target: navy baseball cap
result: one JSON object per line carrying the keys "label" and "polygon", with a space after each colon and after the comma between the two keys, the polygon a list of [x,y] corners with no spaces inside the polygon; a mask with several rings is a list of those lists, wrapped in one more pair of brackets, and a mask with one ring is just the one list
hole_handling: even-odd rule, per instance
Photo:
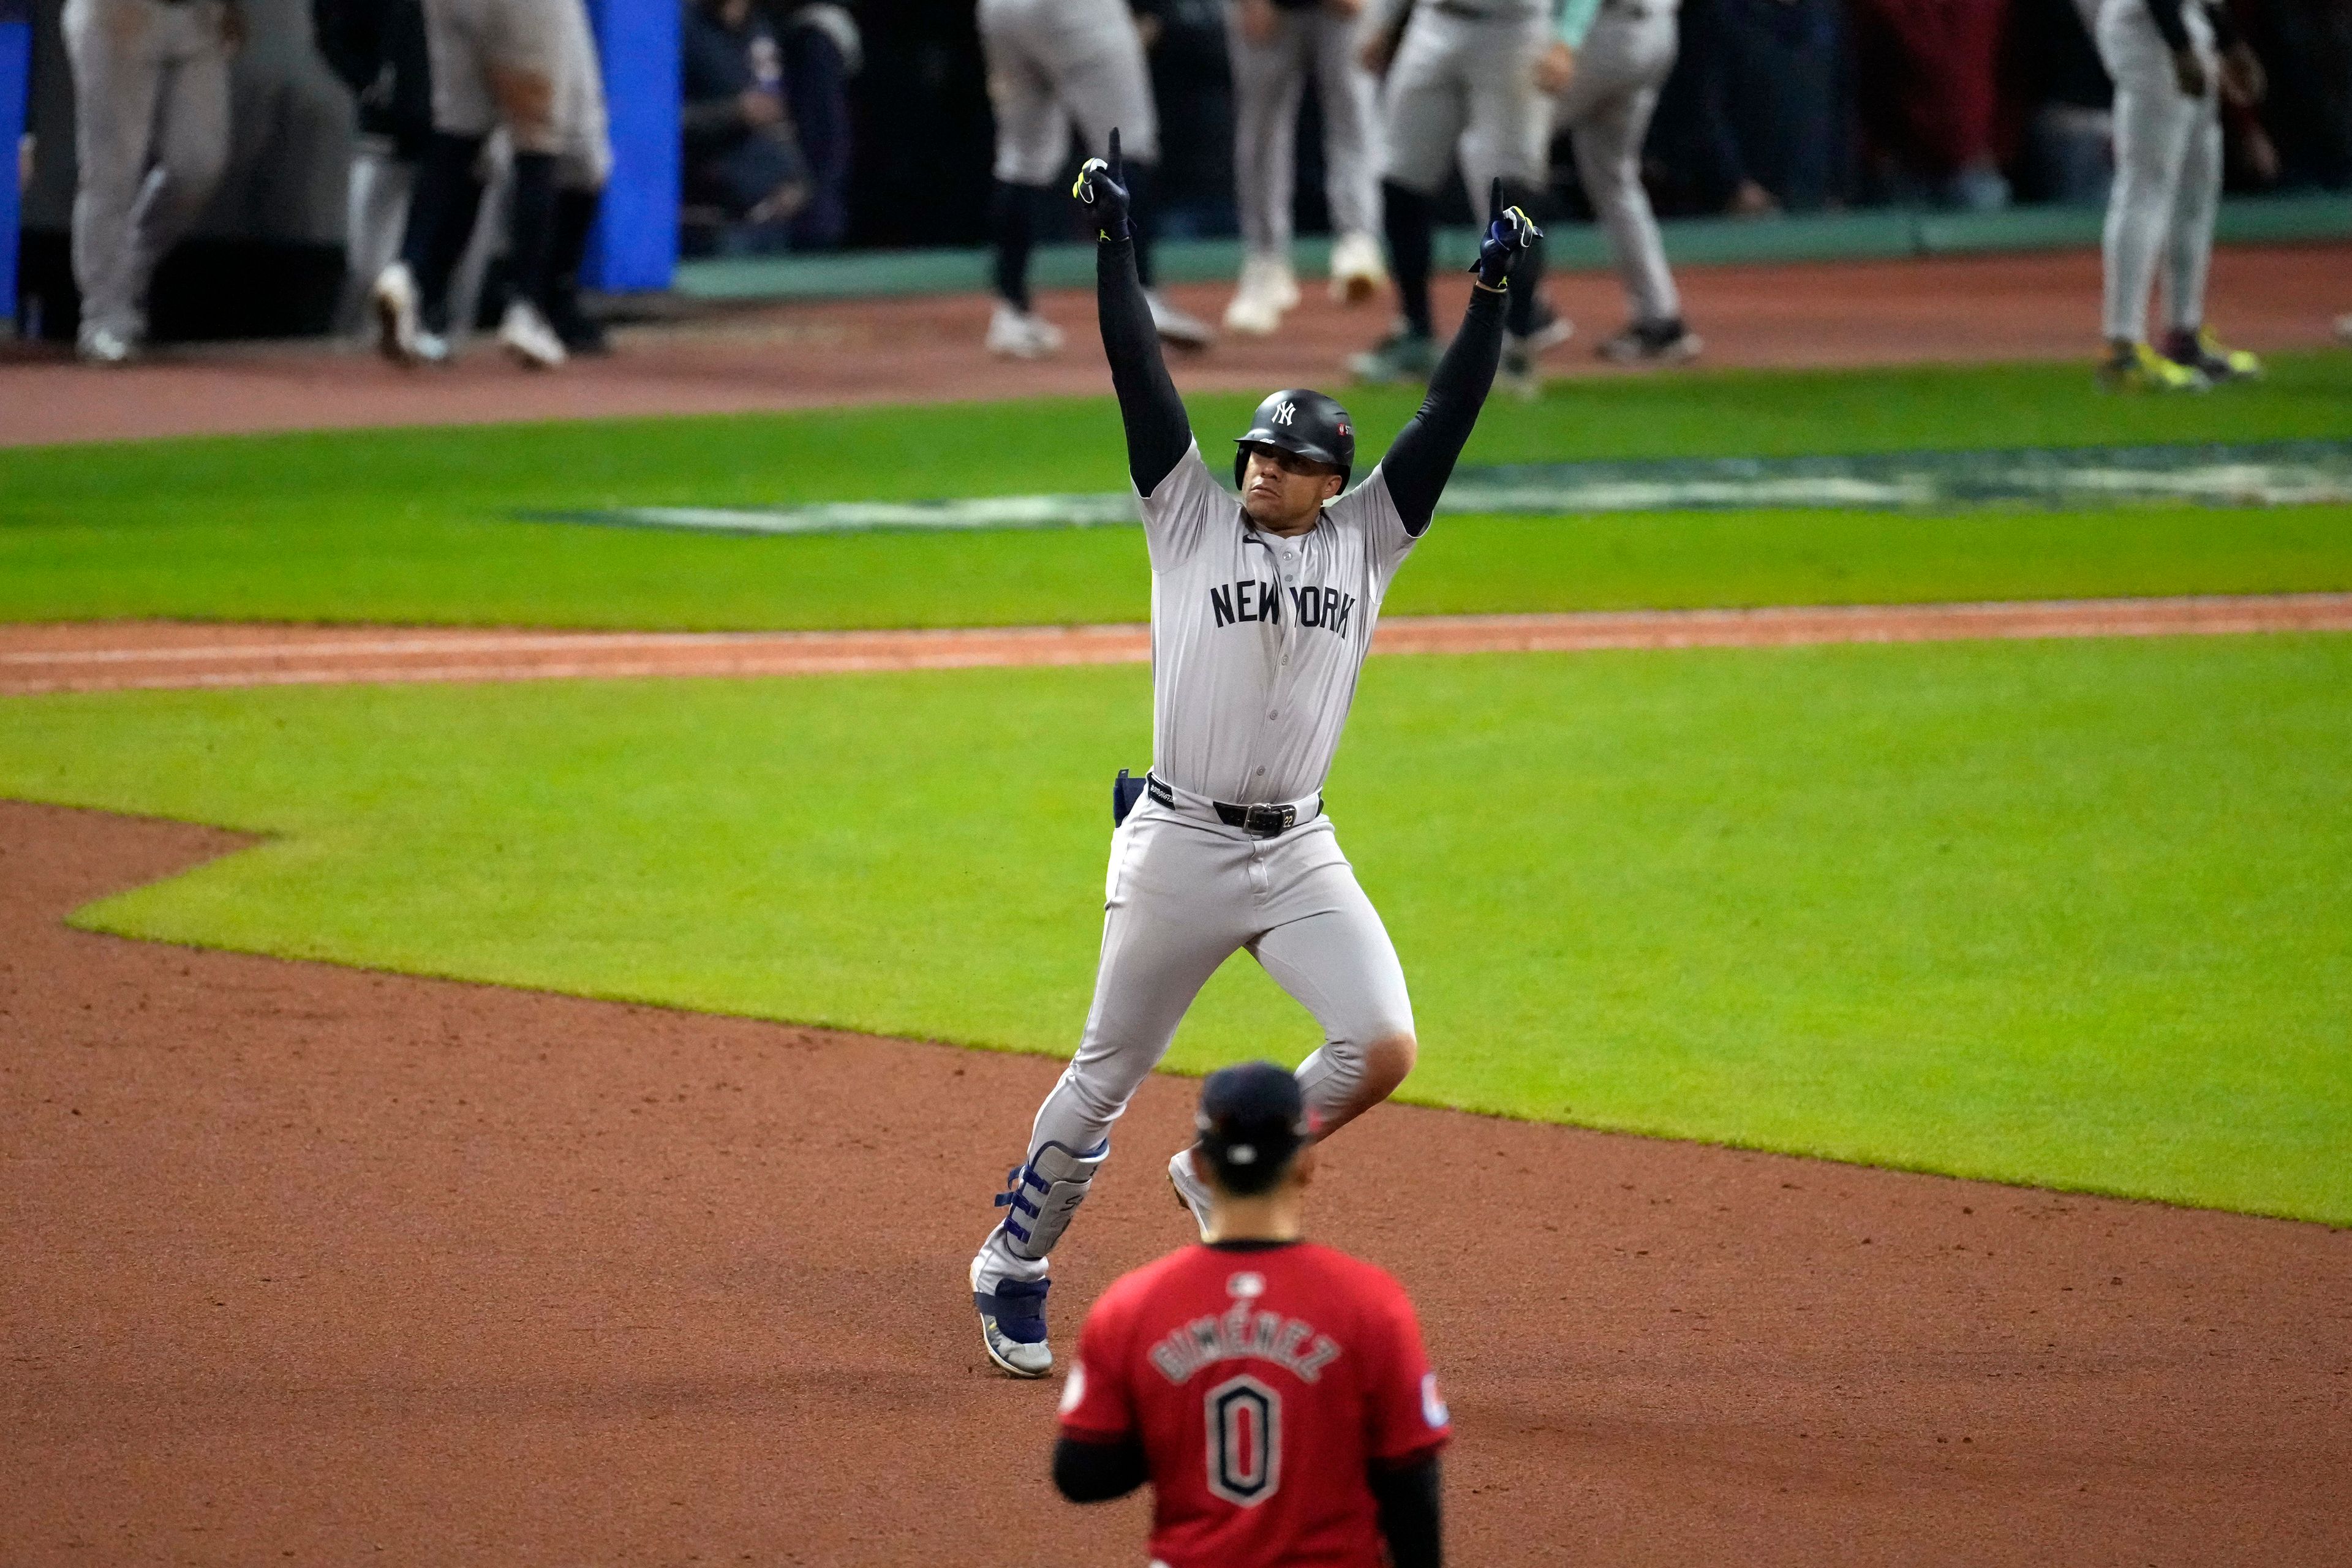
{"label": "navy baseball cap", "polygon": [[1195,1121],[1200,1152],[1209,1162],[1221,1186],[1244,1195],[1269,1190],[1308,1136],[1309,1121],[1298,1084],[1292,1073],[1270,1062],[1256,1061],[1220,1069],[1204,1080]]}

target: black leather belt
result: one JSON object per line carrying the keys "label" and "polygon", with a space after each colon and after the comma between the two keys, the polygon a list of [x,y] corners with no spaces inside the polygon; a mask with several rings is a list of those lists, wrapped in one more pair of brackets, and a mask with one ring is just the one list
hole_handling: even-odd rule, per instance
{"label": "black leather belt", "polygon": [[[1240,805],[1213,800],[1210,803],[1223,824],[1239,828],[1254,837],[1265,838],[1275,837],[1298,825],[1297,806],[1288,804],[1276,805],[1264,804]],[[1172,790],[1154,774],[1146,774],[1145,784],[1152,800],[1171,807],[1176,804]],[[1317,811],[1309,814],[1307,821],[1319,814],[1319,797]]]}

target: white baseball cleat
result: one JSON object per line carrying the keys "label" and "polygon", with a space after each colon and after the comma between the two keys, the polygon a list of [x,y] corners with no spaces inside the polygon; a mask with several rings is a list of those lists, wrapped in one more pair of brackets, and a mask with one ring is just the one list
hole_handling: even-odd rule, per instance
{"label": "white baseball cleat", "polygon": [[130,364],[137,356],[137,345],[129,336],[107,328],[100,327],[84,330],[79,335],[77,347],[78,356],[83,363],[99,366],[113,367]]}
{"label": "white baseball cleat", "polygon": [[378,326],[377,345],[384,358],[400,364],[439,363],[449,358],[446,339],[424,328],[420,312],[420,297],[411,270],[404,261],[394,261],[378,275],[370,291]]}
{"label": "white baseball cleat", "polygon": [[507,305],[497,336],[499,342],[519,363],[529,369],[551,369],[562,366],[569,357],[562,340],[536,305],[528,300],[518,299]]}
{"label": "white baseball cleat", "polygon": [[1245,258],[1237,289],[1223,316],[1224,330],[1252,336],[1266,336],[1277,330],[1284,313],[1299,302],[1299,291],[1288,260],[1274,255],[1252,255]]}
{"label": "white baseball cleat", "polygon": [[1333,246],[1330,261],[1330,294],[1335,301],[1353,305],[1370,300],[1387,282],[1388,276],[1380,242],[1370,233],[1356,231],[1339,236]]}
{"label": "white baseball cleat", "polygon": [[1156,332],[1162,341],[1173,346],[1189,350],[1205,349],[1214,341],[1214,332],[1207,324],[1171,305],[1155,289],[1146,291],[1146,297]]}
{"label": "white baseball cleat", "polygon": [[1170,1161],[1169,1180],[1181,1204],[1191,1211],[1203,1241],[1209,1239],[1211,1218],[1211,1194],[1206,1185],[1197,1173],[1192,1162],[1192,1151],[1188,1148],[1176,1152]]}
{"label": "white baseball cleat", "polygon": [[1051,1372],[1054,1359],[1047,1341],[1045,1307],[1051,1282],[1048,1279],[1027,1281],[999,1279],[992,1289],[982,1289],[984,1253],[971,1265],[970,1280],[980,1321],[984,1352],[999,1368],[1018,1378],[1040,1378]]}
{"label": "white baseball cleat", "polygon": [[1001,356],[1029,360],[1044,359],[1060,352],[1064,340],[1061,331],[1038,315],[1022,310],[1006,301],[999,300],[994,307],[986,336],[986,347],[989,353]]}

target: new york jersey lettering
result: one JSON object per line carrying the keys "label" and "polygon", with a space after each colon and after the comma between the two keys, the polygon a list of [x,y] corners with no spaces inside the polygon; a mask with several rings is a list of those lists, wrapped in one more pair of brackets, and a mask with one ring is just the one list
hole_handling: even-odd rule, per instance
{"label": "new york jersey lettering", "polygon": [[1313,528],[1302,534],[1280,537],[1256,529],[1202,460],[1196,444],[1141,504],[1153,573],[1154,766],[1177,788],[1235,802],[1279,802],[1307,798],[1321,788],[1338,746],[1389,582],[1412,545],[1377,466],[1353,489],[1328,505]]}

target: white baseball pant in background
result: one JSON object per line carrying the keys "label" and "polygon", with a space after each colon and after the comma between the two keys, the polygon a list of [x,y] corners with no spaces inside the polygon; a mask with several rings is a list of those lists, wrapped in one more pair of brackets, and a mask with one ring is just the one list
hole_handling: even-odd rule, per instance
{"label": "white baseball pant in background", "polygon": [[2212,31],[2200,0],[2185,0],[2181,16],[2191,45],[2206,67],[2207,92],[2198,99],[2185,95],[2178,84],[2171,53],[2141,0],[2104,0],[2095,34],[2101,57],[2116,86],[2114,114],[2116,168],[2104,230],[2104,331],[2110,341],[2145,342],[2150,289],[2161,258],[2165,281],[2164,321],[2167,329],[2191,330],[2202,325],[2205,292],[2221,183],[2221,132],[2215,86],[2218,72]]}
{"label": "white baseball pant in background", "polygon": [[1061,176],[1069,155],[1069,130],[1074,120],[1090,153],[1102,153],[1110,129],[1120,130],[1124,158],[1155,165],[1160,158],[1156,110],[1139,36],[1123,0],[980,0],[978,18],[995,123],[996,149],[993,177],[1006,184],[1033,186],[1050,185]]}
{"label": "white baseball pant in background", "polygon": [[[590,168],[598,184],[609,171],[601,79],[583,0],[424,0],[436,129],[453,135],[484,137],[503,125],[516,152],[604,161],[603,168]],[[515,83],[535,83],[537,90],[519,90]]]}
{"label": "white baseball pant in background", "polygon": [[75,84],[79,181],[73,213],[73,262],[82,301],[82,335],[104,330],[133,344],[145,334],[147,294],[158,263],[187,231],[220,182],[229,149],[229,82],[225,7],[218,0],[68,0],[60,21]]}
{"label": "white baseball pant in background", "polygon": [[1608,238],[1613,260],[1636,323],[1658,323],[1680,317],[1680,304],[1658,226],[1641,178],[1641,153],[1662,86],[1672,69],[1679,46],[1676,0],[1605,0],[1576,55],[1572,80],[1554,102],[1556,124],[1570,130],[1580,183]]}
{"label": "white baseball pant in background", "polygon": [[1384,178],[1412,192],[1434,196],[1458,157],[1467,190],[1481,213],[1493,178],[1538,185],[1546,169],[1551,104],[1534,81],[1535,63],[1552,40],[1547,14],[1516,7],[1473,16],[1423,4],[1412,16],[1385,84]]}
{"label": "white baseball pant in background", "polygon": [[1235,183],[1244,241],[1250,255],[1286,258],[1293,234],[1297,126],[1306,78],[1314,73],[1324,132],[1325,190],[1334,235],[1379,232],[1377,84],[1357,60],[1360,21],[1318,5],[1276,10],[1274,37],[1264,44],[1248,42],[1229,8],[1227,30],[1235,100]]}

